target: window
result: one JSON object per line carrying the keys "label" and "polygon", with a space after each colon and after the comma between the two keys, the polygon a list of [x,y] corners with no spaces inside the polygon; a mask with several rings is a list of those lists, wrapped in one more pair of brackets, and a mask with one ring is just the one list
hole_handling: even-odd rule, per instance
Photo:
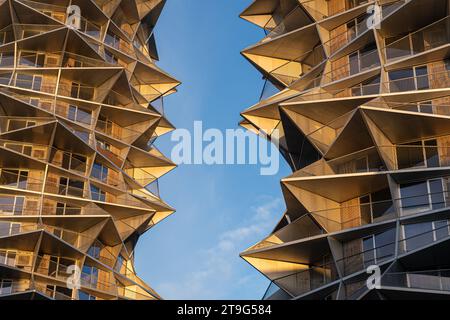
{"label": "window", "polygon": [[115,265],[114,270],[119,273],[123,273],[124,272],[123,267],[125,267],[125,260],[121,254],[119,254]]}
{"label": "window", "polygon": [[41,90],[42,82],[42,76],[38,75],[21,74],[17,74],[16,77],[16,86],[21,88],[35,90],[35,91],[39,91]]}
{"label": "window", "polygon": [[32,120],[24,120],[14,119],[10,119],[9,118],[8,123],[7,131],[11,131],[23,129],[28,127],[35,126],[36,124],[36,122]]}
{"label": "window", "polygon": [[14,196],[0,195],[0,214],[11,215],[11,214],[16,215],[22,215],[24,205],[25,197],[21,196]]}
{"label": "window", "polygon": [[65,151],[62,155],[62,161],[61,165],[64,169],[71,170],[76,170],[83,173],[86,171],[86,163],[87,159],[85,156],[71,153]]}
{"label": "window", "polygon": [[52,298],[59,300],[61,298],[65,300],[70,299],[72,296],[72,289],[71,289],[64,287],[53,285],[47,285],[46,288],[46,294]]}
{"label": "window", "polygon": [[397,160],[398,168],[401,169],[417,167],[440,167],[440,162],[437,141],[434,139],[430,139],[432,140],[420,141],[397,146],[396,150],[397,156]]}
{"label": "window", "polygon": [[380,90],[380,76],[378,76],[363,82],[360,84],[356,86],[351,88],[352,92],[352,96],[371,95],[378,94]]}
{"label": "window", "polygon": [[429,210],[434,210],[442,208],[446,206],[444,196],[442,179],[435,179],[417,183],[403,184],[400,185],[402,213],[404,215],[412,214]]}
{"label": "window", "polygon": [[89,110],[85,110],[79,107],[74,105],[70,105],[69,108],[68,115],[68,119],[73,121],[78,122],[89,125],[91,125],[92,115],[91,111]]}
{"label": "window", "polygon": [[7,280],[4,279],[0,280],[0,295],[7,295],[13,293],[13,281],[11,280]]}
{"label": "window", "polygon": [[368,45],[361,49],[350,55],[349,54],[349,59],[350,75],[354,75],[367,69],[372,68],[379,65],[380,63],[377,48],[375,43]]}
{"label": "window", "polygon": [[399,92],[408,91],[429,89],[428,71],[427,66],[419,66],[417,67],[411,68],[392,71],[389,72],[390,88],[390,92]]}
{"label": "window", "polygon": [[97,162],[95,162],[93,166],[91,176],[95,178],[104,182],[106,182],[108,178],[108,171],[109,171],[108,167],[105,166]]}
{"label": "window", "polygon": [[99,272],[98,268],[85,264],[82,269],[81,279],[83,284],[85,283],[89,285],[93,285],[96,286],[98,281],[98,276]]}
{"label": "window", "polygon": [[91,192],[91,199],[93,200],[105,202],[106,200],[106,193],[102,190],[94,185],[91,184],[90,188]]}
{"label": "window", "polygon": [[21,225],[20,223],[14,223],[10,222],[0,221],[0,237],[2,237],[14,235],[20,233]]}
{"label": "window", "polygon": [[34,68],[40,67],[44,67],[45,63],[46,55],[43,53],[25,51],[21,51],[20,54],[19,61],[19,65],[21,66],[36,67]]}
{"label": "window", "polygon": [[56,211],[56,215],[80,215],[81,213],[81,208],[79,207],[74,207],[69,205],[65,203],[57,203]]}
{"label": "window", "polygon": [[391,229],[365,238],[363,238],[363,258],[365,267],[375,264],[377,264],[393,256],[395,252],[395,229]]}
{"label": "window", "polygon": [[0,54],[0,67],[10,67],[14,66],[14,53],[2,52]]}
{"label": "window", "polygon": [[0,179],[0,183],[6,186],[22,189],[27,189],[28,173],[27,171],[19,170],[3,169],[1,172]]}
{"label": "window", "polygon": [[96,240],[93,245],[89,248],[88,252],[89,253],[87,254],[96,259],[99,259],[100,257],[101,250],[102,250],[104,246],[102,243],[97,240]]}
{"label": "window", "polygon": [[96,297],[88,293],[81,290],[79,290],[78,292],[79,298],[78,296],[79,300],[96,300]]}
{"label": "window", "polygon": [[390,192],[390,189],[387,188],[367,195],[360,198],[360,207],[361,217],[364,223],[372,223],[384,219],[388,216],[394,213],[393,203]]}
{"label": "window", "polygon": [[81,197],[83,196],[84,184],[84,182],[66,178],[64,177],[60,177],[59,184],[59,194],[62,195]]}
{"label": "window", "polygon": [[90,100],[93,98],[94,94],[94,88],[81,85],[80,83],[72,82],[71,89],[71,97],[73,98],[86,100]]}
{"label": "window", "polygon": [[448,220],[440,220],[442,221],[425,222],[421,223],[409,224],[403,225],[403,239],[405,239],[403,242],[403,249],[406,251],[414,250],[427,245],[435,241],[440,240],[449,236],[449,225]]}
{"label": "window", "polygon": [[0,264],[11,266],[13,266],[13,268],[16,264],[16,259],[17,253],[14,251],[0,250]]}

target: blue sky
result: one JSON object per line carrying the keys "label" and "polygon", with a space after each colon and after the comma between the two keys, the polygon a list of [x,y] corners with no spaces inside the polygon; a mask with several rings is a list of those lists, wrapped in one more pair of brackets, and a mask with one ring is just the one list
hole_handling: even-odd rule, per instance
{"label": "blue sky", "polygon": [[[247,263],[239,257],[239,253],[268,234],[282,215],[284,209],[279,180],[290,173],[284,161],[280,160],[281,164],[279,174],[274,176],[260,176],[260,165],[231,165],[226,166],[182,165],[160,180],[160,190],[163,199],[176,208],[177,212],[142,237],[137,248],[136,262],[138,274],[166,299],[261,299],[269,282]],[[258,100],[263,84],[260,74],[240,55],[240,51],[263,37],[263,31],[238,17],[240,13],[252,0],[168,0],[157,27],[156,34],[160,58],[158,65],[183,82],[178,93],[168,98],[165,106],[167,118],[177,127],[192,130],[194,121],[202,119],[204,128],[217,128],[221,130],[237,128],[240,112]],[[157,145],[168,157],[174,144],[168,135],[157,141]]]}

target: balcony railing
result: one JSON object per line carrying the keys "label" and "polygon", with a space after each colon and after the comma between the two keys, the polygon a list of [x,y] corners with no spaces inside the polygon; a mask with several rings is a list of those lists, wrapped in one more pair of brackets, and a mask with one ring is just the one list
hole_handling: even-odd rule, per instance
{"label": "balcony railing", "polygon": [[389,62],[428,51],[450,43],[450,18],[448,16],[434,23],[416,31],[405,36],[387,45],[384,49],[386,56],[386,58]]}
{"label": "balcony railing", "polygon": [[[254,249],[265,248],[300,239],[296,236],[292,236],[287,231],[294,226],[302,227],[302,225],[308,226],[303,233],[301,238],[303,239],[327,233],[337,232],[371,224],[395,219],[400,217],[423,213],[434,210],[438,210],[450,207],[450,196],[449,192],[444,191],[442,192],[436,192],[379,201],[374,201],[366,203],[361,203],[357,205],[343,205],[339,207],[321,210],[312,211],[304,214],[265,239],[259,246],[255,246]],[[320,226],[313,230],[310,226],[311,220],[316,222]],[[278,241],[270,240],[277,237]],[[340,220],[330,217],[336,217],[340,217]]]}
{"label": "balcony railing", "polygon": [[9,280],[8,278],[8,282],[5,282],[5,280],[3,280],[3,285],[0,289],[0,296],[4,296],[25,292],[30,290],[30,280]]}
{"label": "balcony railing", "polygon": [[142,135],[142,132],[141,132],[124,127],[122,127],[115,123],[111,121],[107,121],[97,120],[97,124],[96,129],[97,131],[105,134],[119,140],[123,140],[128,141],[136,139],[138,136]]}
{"label": "balcony railing", "polygon": [[373,69],[380,66],[380,62],[378,53],[379,52],[376,50],[368,52],[358,55],[356,59],[344,65],[338,67],[329,72],[324,74],[325,83],[329,83],[343,79],[348,77],[353,76],[368,70]]}
{"label": "balcony railing", "polygon": [[384,274],[381,280],[381,284],[382,286],[406,288],[426,290],[445,291],[447,292],[450,291],[450,269],[440,269],[442,270],[423,271],[395,272]]}
{"label": "balcony railing", "polygon": [[285,33],[287,33],[301,27],[301,22],[302,17],[306,16],[304,13],[304,9],[299,5],[297,5],[279,21],[272,16],[270,20],[267,22],[263,28],[266,35],[266,37],[259,42],[262,43],[275,38]]}
{"label": "balcony railing", "polygon": [[271,283],[263,298],[265,300],[277,299],[281,297],[284,298],[295,297],[324,286],[338,279],[337,270],[333,262],[324,265],[314,266],[301,271],[274,279]]}

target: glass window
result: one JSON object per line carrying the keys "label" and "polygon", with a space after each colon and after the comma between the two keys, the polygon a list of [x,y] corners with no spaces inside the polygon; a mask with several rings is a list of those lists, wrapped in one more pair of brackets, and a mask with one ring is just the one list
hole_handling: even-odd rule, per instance
{"label": "glass window", "polygon": [[96,300],[96,297],[85,292],[81,290],[78,291],[79,299],[80,300]]}
{"label": "glass window", "polygon": [[367,267],[376,263],[376,260],[374,246],[375,248],[374,240],[373,236],[370,236],[363,239],[363,258],[365,267]]}
{"label": "glass window", "polygon": [[435,221],[434,223],[434,227],[436,240],[440,240],[445,238],[449,236],[449,221],[447,220],[444,220],[440,221]]}
{"label": "glass window", "polygon": [[92,200],[100,201],[105,202],[106,200],[106,195],[104,191],[103,191],[99,188],[94,185],[91,184],[91,196]]}
{"label": "glass window", "polygon": [[425,223],[408,224],[403,226],[405,239],[404,244],[404,250],[408,251],[416,249],[431,243],[433,242],[433,227],[431,222],[423,222]]}
{"label": "glass window", "polygon": [[387,259],[393,256],[395,252],[395,229],[391,229],[384,232],[375,235],[376,254],[377,262],[379,262]]}
{"label": "glass window", "polygon": [[428,188],[426,180],[425,182],[406,184],[400,184],[401,198],[401,202],[402,210],[403,214],[409,214],[416,213],[421,211],[428,210],[430,206],[429,203]]}
{"label": "glass window", "polygon": [[420,67],[416,67],[415,70],[417,87],[417,91],[418,90],[430,89],[429,88],[428,71],[427,66],[422,66]]}
{"label": "glass window", "polygon": [[442,180],[440,179],[435,179],[437,180],[433,180],[429,181],[430,191],[430,193],[432,208],[434,210],[440,209],[445,207],[445,203]]}
{"label": "glass window", "polygon": [[427,167],[440,167],[438,150],[437,143],[437,142],[434,138],[433,140],[429,140],[425,141],[424,146],[425,144],[425,151],[427,163]]}
{"label": "glass window", "polygon": [[391,71],[387,74],[389,74],[390,86],[390,91],[393,92],[398,92],[415,90],[416,86],[415,87],[414,73],[412,68],[408,69],[406,69]]}

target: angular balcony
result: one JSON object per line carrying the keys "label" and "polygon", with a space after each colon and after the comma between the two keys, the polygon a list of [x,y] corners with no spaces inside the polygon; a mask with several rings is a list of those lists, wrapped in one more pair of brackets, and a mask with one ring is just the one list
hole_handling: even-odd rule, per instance
{"label": "angular balcony", "polygon": [[31,178],[29,172],[17,169],[1,169],[0,176],[0,187],[7,188],[17,189],[22,190],[40,192],[42,189],[43,181],[39,179]]}
{"label": "angular balcony", "polygon": [[322,287],[333,282],[338,279],[337,271],[334,262],[318,266],[311,266],[311,267],[299,272],[277,278],[272,281],[263,298],[263,300],[274,300],[282,298],[288,299],[299,296],[308,292]]}
{"label": "angular balcony", "polygon": [[[428,212],[443,210],[450,207],[450,197],[448,192],[444,191],[421,194],[417,194],[394,199],[390,199],[378,201],[367,201],[366,196],[358,199],[359,204],[351,205],[343,204],[339,207],[322,210],[313,211],[302,215],[268,237],[252,248],[254,249],[263,248],[267,248],[300,239],[305,239],[328,233],[333,233],[345,231],[351,229],[385,222],[402,217],[430,213]],[[301,230],[301,238],[295,230]]]}
{"label": "angular balcony", "polygon": [[108,136],[116,139],[122,141],[130,142],[134,140],[143,133],[124,127],[122,127],[115,123],[111,121],[97,120],[96,131],[100,132]]}
{"label": "angular balcony", "polygon": [[446,17],[414,32],[410,33],[405,36],[386,45],[384,49],[387,61],[389,63],[397,60],[406,58],[421,54],[443,46],[447,46],[450,42],[450,17]]}
{"label": "angular balcony", "polygon": [[133,57],[135,54],[134,47],[130,46],[128,42],[122,39],[118,36],[110,32],[108,32],[105,37],[104,43],[111,48],[123,54]]}
{"label": "angular balcony", "polygon": [[75,171],[85,176],[87,168],[87,157],[85,156],[72,153],[61,150],[51,147],[50,150],[50,156],[49,163],[53,164],[59,167],[69,171]]}
{"label": "angular balcony", "polygon": [[93,111],[88,108],[78,106],[79,103],[69,103],[59,100],[55,104],[55,114],[82,125],[89,127],[92,125],[93,121],[93,114],[92,116]]}
{"label": "angular balcony", "polygon": [[266,37],[259,42],[261,43],[273,39],[281,35],[297,29],[302,27],[313,22],[313,21],[307,14],[304,9],[301,5],[297,5],[288,13],[282,18],[278,16],[272,15],[271,19],[265,24],[263,28],[266,35]]}
{"label": "angular balcony", "polygon": [[396,272],[390,272],[384,275],[381,280],[381,286],[384,287],[406,288],[416,290],[429,290],[450,292],[450,269],[438,269],[440,270],[435,270]]}
{"label": "angular balcony", "polygon": [[29,291],[31,291],[30,280],[26,280],[4,279],[0,279],[0,297],[8,296],[10,295],[22,293]]}
{"label": "angular balcony", "polygon": [[357,52],[348,56],[348,63],[339,65],[329,72],[324,74],[323,85],[324,88],[333,90],[337,87],[343,87],[343,88],[351,86],[368,78],[370,78],[379,73],[380,61],[378,51],[376,49],[362,53]]}
{"label": "angular balcony", "polygon": [[21,223],[4,221],[0,221],[0,237],[8,237],[25,233],[35,231],[39,229],[38,225],[34,223]]}
{"label": "angular balcony", "polygon": [[0,69],[4,68],[6,69],[10,69],[14,68],[14,52],[10,52],[6,51],[7,52],[0,52]]}

